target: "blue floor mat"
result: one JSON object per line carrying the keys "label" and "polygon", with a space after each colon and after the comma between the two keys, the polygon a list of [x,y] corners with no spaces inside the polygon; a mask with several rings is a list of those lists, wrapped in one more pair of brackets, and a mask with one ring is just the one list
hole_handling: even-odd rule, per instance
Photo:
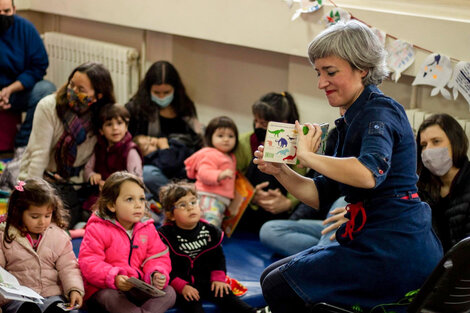
{"label": "blue floor mat", "polygon": [[[231,277],[236,279],[248,288],[247,293],[240,298],[254,307],[262,307],[266,305],[262,294],[259,282],[260,275],[266,267],[279,259],[272,257],[272,253],[261,244],[257,234],[247,233],[236,233],[230,238],[225,238],[223,242],[223,247],[227,264],[227,274]],[[206,313],[218,313],[220,312],[215,305],[205,302],[204,309]],[[81,239],[73,239],[72,242],[75,252],[77,256]],[[173,308],[167,311],[169,313],[179,313],[183,311]]]}

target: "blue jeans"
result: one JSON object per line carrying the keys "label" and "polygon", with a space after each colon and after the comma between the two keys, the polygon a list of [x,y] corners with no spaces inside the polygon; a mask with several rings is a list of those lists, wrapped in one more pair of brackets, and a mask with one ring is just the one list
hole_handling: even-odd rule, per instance
{"label": "blue jeans", "polygon": [[[313,220],[301,219],[299,220],[274,220],[266,222],[261,228],[259,234],[261,242],[270,249],[279,254],[285,256],[289,256],[297,253],[316,245],[321,245],[325,246],[337,242],[329,240],[330,236],[337,230],[333,230],[323,235],[320,232],[329,225],[322,225],[323,220]],[[336,208],[346,206],[347,202],[344,201],[344,197],[340,197],[331,206],[330,211]],[[332,215],[329,212],[328,217]]]}
{"label": "blue jeans", "polygon": [[41,80],[36,83],[33,88],[14,93],[10,97],[11,110],[17,112],[26,112],[26,116],[15,138],[15,147],[23,147],[27,145],[32,128],[34,113],[38,102],[44,97],[53,93],[56,89],[55,85],[46,80]]}
{"label": "blue jeans", "polygon": [[151,192],[146,194],[146,198],[148,199],[152,198],[158,201],[159,197],[158,193],[161,187],[167,184],[169,180],[164,174],[161,169],[155,166],[151,165],[143,165],[143,177],[144,183],[147,189]]}

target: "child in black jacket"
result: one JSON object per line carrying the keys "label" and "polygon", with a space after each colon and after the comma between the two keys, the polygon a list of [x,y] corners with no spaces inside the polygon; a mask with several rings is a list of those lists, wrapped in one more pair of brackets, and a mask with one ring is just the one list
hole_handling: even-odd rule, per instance
{"label": "child in black jacket", "polygon": [[217,304],[223,312],[241,313],[246,312],[253,313],[264,312],[264,310],[256,310],[234,295],[229,286],[225,281],[226,271],[225,257],[222,248],[223,233],[216,227],[200,219],[201,211],[198,205],[197,194],[194,185],[181,180],[181,182],[171,183],[161,188],[159,198],[166,215],[167,223],[158,230],[164,243],[169,246],[172,265],[172,271],[170,275],[170,285],[177,291],[177,300],[176,304],[186,312],[204,312],[202,306],[202,300],[206,300]]}

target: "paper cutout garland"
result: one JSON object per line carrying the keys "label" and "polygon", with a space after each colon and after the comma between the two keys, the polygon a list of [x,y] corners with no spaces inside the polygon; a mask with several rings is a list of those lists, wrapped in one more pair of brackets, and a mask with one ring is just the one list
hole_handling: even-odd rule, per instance
{"label": "paper cutout garland", "polygon": [[323,16],[323,18],[320,22],[326,23],[326,27],[328,27],[335,24],[340,21],[347,23],[350,19],[351,21],[351,15],[346,10],[339,8],[335,8],[331,10],[330,11],[330,12]]}
{"label": "paper cutout garland", "polygon": [[451,100],[451,96],[449,91],[444,88],[449,81],[452,75],[452,71],[451,62],[449,57],[436,53],[428,55],[422,64],[412,84],[413,85],[429,85],[435,87],[431,91],[431,96],[435,96],[440,92],[446,99]]}
{"label": "paper cutout garland", "polygon": [[461,61],[456,64],[454,68],[452,77],[447,86],[453,90],[453,97],[456,101],[459,91],[470,105],[470,62]]}
{"label": "paper cutout garland", "polygon": [[402,72],[408,68],[414,61],[415,53],[412,45],[406,42],[399,40],[395,40],[389,44],[386,49],[388,53],[387,62],[389,68],[393,73],[392,78],[396,83],[400,77]]}
{"label": "paper cutout garland", "polygon": [[371,31],[375,34],[381,43],[383,47],[385,47],[386,37],[386,32],[385,32],[374,27],[370,27]]}
{"label": "paper cutout garland", "polygon": [[[323,6],[322,2],[324,1],[320,0],[314,1],[305,0],[301,0],[301,8],[297,9],[295,13],[293,15],[291,19],[293,21],[297,19],[302,13],[311,13],[317,11]],[[289,6],[289,1],[288,4]]]}

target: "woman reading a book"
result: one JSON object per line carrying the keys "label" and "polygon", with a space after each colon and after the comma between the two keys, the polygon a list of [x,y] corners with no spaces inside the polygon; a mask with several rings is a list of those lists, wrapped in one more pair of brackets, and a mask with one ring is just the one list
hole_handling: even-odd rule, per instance
{"label": "woman reading a book", "polygon": [[[268,122],[272,121],[288,123],[294,123],[299,117],[297,107],[293,97],[287,92],[277,93],[271,92],[264,95],[252,105],[253,120],[254,131],[240,135],[238,144],[235,154],[237,162],[237,170],[245,175],[246,177],[255,188],[255,193],[251,202],[245,211],[237,227],[254,232],[258,233],[262,225],[269,220],[278,219],[285,219],[289,217],[289,213],[297,206],[298,200],[290,194],[287,191],[279,182],[271,176],[261,172],[253,162],[253,154],[259,145],[264,144],[266,135]],[[305,169],[293,166],[294,169],[302,175],[306,173]]]}
{"label": "woman reading a book", "polygon": [[[431,214],[429,206],[418,198],[416,184],[416,150],[413,133],[403,107],[391,98],[384,96],[377,87],[387,75],[384,50],[378,39],[368,27],[355,20],[345,23],[338,23],[321,32],[310,44],[308,54],[318,76],[318,88],[324,90],[329,104],[334,107],[345,107],[345,116],[336,121],[339,132],[344,132],[344,140],[339,140],[334,158],[314,153],[319,145],[321,133],[319,125],[307,124],[309,131],[304,135],[300,124],[295,122],[299,133],[297,155],[300,165],[313,169],[323,175],[312,180],[297,174],[284,164],[267,162],[262,158],[263,146],[258,147],[254,162],[263,173],[273,175],[284,187],[301,201],[315,208],[332,198],[344,195],[348,203],[346,216],[349,220],[335,232],[338,243],[325,247],[313,247],[269,266],[260,277],[264,296],[272,312],[305,312],[307,305],[323,301],[346,307],[356,305],[367,311],[380,304],[397,302],[408,292],[420,287],[442,257],[442,248],[431,228]],[[396,312],[403,312],[405,307],[396,307]]]}

